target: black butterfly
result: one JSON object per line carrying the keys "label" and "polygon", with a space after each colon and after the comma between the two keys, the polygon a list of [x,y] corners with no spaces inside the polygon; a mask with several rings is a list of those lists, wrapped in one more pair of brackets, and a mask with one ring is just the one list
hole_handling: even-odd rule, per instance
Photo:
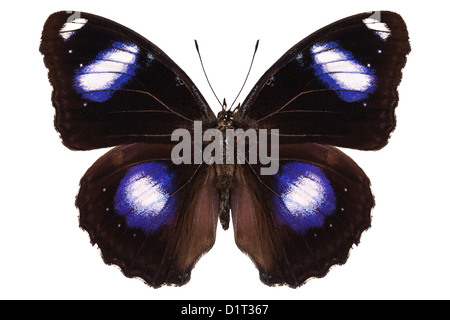
{"label": "black butterfly", "polygon": [[[332,265],[345,263],[350,248],[359,242],[361,233],[370,226],[374,201],[367,176],[350,158],[333,146],[348,147],[363,150],[379,149],[386,145],[395,124],[394,110],[398,102],[397,89],[410,47],[405,23],[398,14],[382,11],[355,15],[336,22],[314,33],[290,49],[259,80],[243,103],[234,111],[224,110],[216,117],[192,81],[173,61],[156,46],[133,31],[112,21],[87,13],[58,12],[51,15],[45,24],[40,47],[53,89],[52,101],[56,110],[55,125],[68,149],[83,150],[116,146],[94,163],[81,180],[76,204],[80,211],[80,224],[89,234],[93,244],[98,244],[105,263],[118,265],[127,277],[141,277],[149,286],[158,287],[164,284],[184,285],[190,278],[190,272],[199,258],[213,246],[219,217],[224,229],[228,228],[230,208],[236,243],[250,257],[259,270],[261,279],[266,285],[286,284],[293,287],[301,286],[309,277],[323,277]],[[261,163],[252,163],[246,158],[244,164],[174,164],[171,159],[172,147],[171,134],[176,129],[194,130],[194,121],[201,121],[203,128],[279,129],[279,172],[273,175],[260,175]]]}

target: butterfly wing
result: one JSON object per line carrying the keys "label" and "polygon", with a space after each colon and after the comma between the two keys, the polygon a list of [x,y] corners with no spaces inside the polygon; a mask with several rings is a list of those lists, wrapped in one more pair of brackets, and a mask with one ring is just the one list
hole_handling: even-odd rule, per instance
{"label": "butterfly wing", "polygon": [[309,277],[323,277],[332,265],[345,263],[352,245],[358,244],[361,233],[370,226],[371,218],[370,212],[375,203],[370,188],[370,181],[361,169],[351,159],[334,147],[312,143],[306,143],[293,146],[284,144],[280,149],[280,168],[276,175],[260,175],[260,165],[252,165],[238,166],[236,173],[236,186],[232,195],[232,215],[236,242],[239,248],[251,258],[259,270],[261,280],[268,285],[285,284],[294,287],[301,286]]}
{"label": "butterfly wing", "polygon": [[80,183],[80,189],[76,204],[80,212],[80,226],[89,233],[92,244],[98,244],[105,263],[118,265],[127,277],[141,277],[145,282],[154,287],[158,287],[164,284],[183,285],[190,279],[190,272],[199,257],[210,249],[214,243],[217,223],[218,197],[215,191],[215,176],[213,170],[209,170],[205,165],[174,165],[170,157],[171,147],[167,145],[156,145],[144,143],[138,143],[116,147],[99,159],[86,173]]}
{"label": "butterfly wing", "polygon": [[49,70],[49,80],[54,89],[52,99],[56,110],[55,127],[60,133],[64,144],[71,149],[91,149],[135,142],[169,142],[172,131],[179,128],[193,129],[193,120],[201,120],[207,126],[212,126],[216,120],[215,116],[196,87],[185,73],[165,54],[156,46],[133,31],[117,23],[95,15],[79,12],[57,12],[50,16],[44,26],[40,48],[45,64]]}
{"label": "butterfly wing", "polygon": [[280,143],[315,142],[365,150],[381,148],[387,143],[389,136],[395,125],[395,108],[398,102],[397,88],[401,79],[401,71],[406,62],[406,56],[410,50],[408,35],[405,23],[398,14],[385,11],[372,13],[365,13],[346,18],[322,28],[294,46],[273,65],[256,84],[238,111],[235,117],[237,125],[245,129],[251,127],[280,129]]}

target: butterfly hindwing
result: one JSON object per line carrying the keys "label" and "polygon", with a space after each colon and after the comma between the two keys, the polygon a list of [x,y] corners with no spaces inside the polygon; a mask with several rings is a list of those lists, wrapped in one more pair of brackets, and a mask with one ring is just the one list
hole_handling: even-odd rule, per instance
{"label": "butterfly hindwing", "polygon": [[397,88],[401,79],[401,71],[406,62],[406,56],[410,50],[408,35],[405,23],[398,14],[384,11],[370,12],[346,18],[329,25],[314,33],[297,44],[284,55],[262,76],[243,103],[235,118],[239,125],[245,128],[251,127],[280,129],[280,143],[316,142],[365,150],[382,148],[386,143],[395,125],[395,108],[398,102]]}
{"label": "butterfly hindwing", "polygon": [[203,165],[174,165],[170,158],[171,146],[138,143],[115,148],[99,159],[86,173],[80,183],[80,189],[76,204],[80,211],[80,226],[88,232],[93,244],[98,244],[105,263],[118,265],[126,276],[140,277],[151,286],[158,287],[164,284],[182,285],[189,280],[191,270],[200,256],[211,248],[215,240],[218,204],[217,193],[214,189],[215,177],[212,170]]}
{"label": "butterfly hindwing", "polygon": [[261,280],[268,285],[283,284],[296,287],[304,283],[309,277],[323,277],[332,265],[344,263],[347,259],[350,248],[359,242],[361,233],[370,226],[371,217],[370,212],[375,203],[370,188],[370,181],[364,173],[351,159],[334,147],[310,143],[293,146],[287,145],[280,147],[279,172],[274,175],[259,175],[259,165],[248,165],[237,168],[236,186],[232,196],[232,213],[236,243],[241,250],[249,255],[259,269]]}
{"label": "butterfly hindwing", "polygon": [[133,31],[110,20],[84,12],[56,12],[49,17],[44,27],[40,49],[49,72],[49,79],[54,89],[52,99],[56,110],[55,127],[61,134],[64,144],[72,149],[90,149],[134,142],[170,142],[170,134],[177,128],[193,129],[193,120],[202,120],[207,126],[215,123],[215,116],[191,80],[169,57],[153,44]]}

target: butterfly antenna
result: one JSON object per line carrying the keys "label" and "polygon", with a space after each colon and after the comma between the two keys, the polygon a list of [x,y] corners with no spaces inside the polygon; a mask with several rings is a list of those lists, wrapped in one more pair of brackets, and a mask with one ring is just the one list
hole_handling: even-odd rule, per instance
{"label": "butterfly antenna", "polygon": [[195,45],[197,50],[201,65],[203,71],[206,78],[208,84],[216,99],[222,107],[223,110],[224,108],[224,106],[220,101],[212,87],[212,86],[209,80],[205,70],[204,66],[199,49],[199,47],[197,42],[198,41],[194,39]]}
{"label": "butterfly antenna", "polygon": [[[255,57],[258,48],[259,42],[259,40],[257,40],[255,47],[255,48],[248,72],[244,81],[243,85],[242,85],[240,90],[230,107],[230,109],[232,108],[237,99],[241,93],[246,83],[250,73]],[[240,104],[233,110],[233,112],[237,109],[239,108]]]}

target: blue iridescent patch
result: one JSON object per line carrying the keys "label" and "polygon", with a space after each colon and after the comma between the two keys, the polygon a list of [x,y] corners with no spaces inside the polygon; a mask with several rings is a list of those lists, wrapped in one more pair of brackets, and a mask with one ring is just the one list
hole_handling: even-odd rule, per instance
{"label": "blue iridescent patch", "polygon": [[334,213],[336,208],[336,197],[331,183],[325,175],[320,167],[311,164],[294,161],[283,164],[279,171],[274,177],[274,190],[279,194],[273,196],[275,203],[275,214],[279,221],[290,226],[294,230],[303,234],[313,228],[317,228],[322,227],[326,218]]}
{"label": "blue iridescent patch", "polygon": [[104,102],[111,98],[115,92],[114,90],[119,89],[129,82],[136,73],[139,66],[137,62],[139,51],[139,47],[135,44],[131,44],[115,41],[110,48],[101,52],[87,65],[82,65],[75,71],[74,82],[74,87],[77,92],[82,94],[82,98],[95,102]]}
{"label": "blue iridescent patch", "polygon": [[114,207],[116,212],[125,218],[127,226],[140,229],[147,233],[152,233],[159,229],[162,225],[168,223],[173,217],[176,210],[176,195],[171,195],[176,189],[176,174],[164,163],[154,161],[131,166],[121,181],[114,197]]}
{"label": "blue iridescent patch", "polygon": [[338,42],[328,42],[324,44],[318,43],[310,48],[313,62],[312,66],[316,75],[322,83],[326,85],[329,89],[333,89],[341,100],[348,102],[354,102],[364,100],[369,98],[369,94],[374,92],[377,86],[376,81],[375,70],[368,64],[366,65],[355,59],[351,52],[339,47]]}

